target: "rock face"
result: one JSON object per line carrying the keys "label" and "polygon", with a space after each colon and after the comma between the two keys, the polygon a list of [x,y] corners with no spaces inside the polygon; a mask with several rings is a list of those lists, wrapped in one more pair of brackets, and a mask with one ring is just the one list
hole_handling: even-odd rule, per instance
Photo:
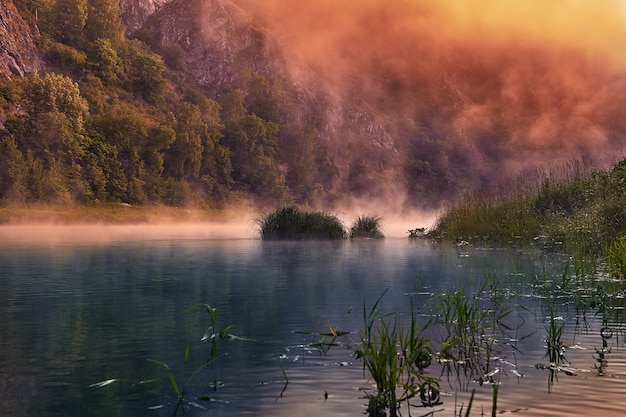
{"label": "rock face", "polygon": [[381,124],[373,122],[371,116],[358,109],[346,105],[340,97],[335,97],[322,89],[313,72],[284,50],[277,40],[245,11],[229,0],[172,0],[148,17],[143,27],[153,33],[160,43],[176,45],[182,49],[187,68],[199,83],[209,88],[213,96],[217,96],[224,86],[232,85],[241,71],[247,68],[270,79],[279,78],[289,84],[288,91],[281,91],[282,97],[289,96],[291,116],[296,119],[306,118],[308,114],[314,114],[320,124],[322,137],[340,135],[342,130],[349,129],[368,139],[379,146],[389,148],[390,137]]}
{"label": "rock face", "polygon": [[33,39],[38,35],[38,30],[34,22],[30,23],[24,20],[11,0],[0,0],[0,72],[8,72],[11,74],[22,77],[40,68],[41,66],[41,60],[39,56]]}
{"label": "rock face", "polygon": [[255,72],[265,75],[279,71],[280,54],[268,39],[268,35],[259,27],[255,26],[249,16],[241,9],[227,0],[173,0],[162,7],[148,18],[144,27],[154,34],[161,43],[177,45],[183,50],[187,67],[198,82],[208,87],[214,92],[218,91],[222,85],[231,83],[241,68],[252,68]]}
{"label": "rock face", "polygon": [[154,13],[170,0],[120,0],[120,5],[122,22],[126,28],[128,34],[131,34],[142,26],[150,15]]}

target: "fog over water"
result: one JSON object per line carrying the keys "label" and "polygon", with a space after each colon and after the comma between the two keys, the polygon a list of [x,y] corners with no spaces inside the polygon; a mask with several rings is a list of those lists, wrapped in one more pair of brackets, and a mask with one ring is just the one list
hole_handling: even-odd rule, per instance
{"label": "fog over water", "polygon": [[[165,241],[204,239],[260,239],[258,220],[259,216],[249,214],[233,220],[218,222],[176,222],[160,221],[156,217],[151,223],[135,224],[114,224],[82,223],[74,224],[52,223],[9,224],[0,226],[0,245],[31,244],[41,245],[78,244],[82,243],[107,245],[127,241]],[[410,229],[432,226],[436,220],[437,212],[418,212],[402,216],[391,213],[384,215],[378,211],[381,216],[381,226],[386,238],[406,238]],[[337,215],[347,229],[358,216],[370,213],[370,209],[360,208],[367,211],[339,211],[331,214]]]}

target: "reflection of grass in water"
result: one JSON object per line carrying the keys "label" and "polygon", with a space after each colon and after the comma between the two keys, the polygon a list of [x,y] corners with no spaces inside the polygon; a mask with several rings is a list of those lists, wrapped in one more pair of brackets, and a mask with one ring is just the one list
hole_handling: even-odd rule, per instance
{"label": "reflection of grass in water", "polygon": [[[497,279],[494,275],[488,275],[480,286],[473,291],[468,293],[462,288],[450,293],[444,292],[437,295],[434,300],[437,317],[437,323],[442,330],[441,346],[438,357],[443,365],[443,371],[447,376],[456,375],[460,382],[463,375],[466,379],[462,384],[465,389],[470,381],[476,379],[480,382],[494,383],[493,376],[500,372],[499,368],[493,368],[493,357],[500,350],[501,339],[513,328],[505,323],[505,319],[513,312],[503,301],[498,298]],[[486,301],[482,299],[485,294],[489,295]]]}
{"label": "reflection of grass in water", "polygon": [[546,330],[546,356],[550,363],[549,369],[548,390],[550,393],[554,381],[558,379],[557,375],[561,368],[561,364],[565,361],[564,352],[564,346],[561,339],[563,333],[564,325],[561,317],[555,317],[554,305],[550,304],[550,315],[547,324],[544,326]]}
{"label": "reflection of grass in water", "polygon": [[[516,352],[515,346],[507,342],[509,335],[516,328],[507,324],[513,311],[510,305],[510,290],[500,290],[501,281],[495,274],[487,274],[481,284],[472,291],[467,291],[462,287],[452,292],[442,292],[436,295],[433,300],[436,316],[436,323],[441,332],[440,349],[436,356],[442,367],[442,373],[450,384],[456,380],[462,390],[468,389],[471,382],[475,382],[481,385],[489,383],[492,387],[492,416],[496,416],[499,387],[499,375],[505,366],[515,366],[502,359],[500,355],[505,348]],[[517,323],[518,330],[521,323]]]}

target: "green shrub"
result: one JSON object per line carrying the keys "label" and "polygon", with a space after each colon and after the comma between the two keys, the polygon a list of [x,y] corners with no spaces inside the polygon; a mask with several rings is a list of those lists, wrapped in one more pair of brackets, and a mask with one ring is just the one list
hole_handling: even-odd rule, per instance
{"label": "green shrub", "polygon": [[346,238],[346,234],[343,224],[334,216],[320,212],[307,212],[292,206],[278,209],[268,214],[259,220],[260,232],[261,238],[265,240],[287,240],[310,239],[327,239],[334,240]]}
{"label": "green shrub", "polygon": [[384,238],[384,235],[381,229],[381,218],[373,216],[359,216],[354,222],[350,228],[349,237],[352,238]]}

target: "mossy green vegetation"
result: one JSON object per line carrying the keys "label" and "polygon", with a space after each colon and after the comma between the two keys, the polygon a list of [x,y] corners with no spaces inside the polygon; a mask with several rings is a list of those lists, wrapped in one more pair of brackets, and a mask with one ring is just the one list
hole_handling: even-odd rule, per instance
{"label": "mossy green vegetation", "polygon": [[344,226],[337,217],[327,213],[321,212],[311,212],[303,210],[293,206],[280,208],[269,213],[258,220],[261,238],[267,240],[288,240],[311,239],[322,239],[337,240],[346,238],[346,232]]}
{"label": "mossy green vegetation", "polygon": [[624,275],[625,258],[624,243],[626,232],[626,157],[606,171],[594,170],[582,162],[574,161],[548,173],[539,174],[530,179],[521,180],[498,189],[469,196],[448,209],[439,219],[430,233],[430,237],[498,245],[516,244],[521,245],[533,245],[543,250],[560,251],[605,258],[614,274]]}

